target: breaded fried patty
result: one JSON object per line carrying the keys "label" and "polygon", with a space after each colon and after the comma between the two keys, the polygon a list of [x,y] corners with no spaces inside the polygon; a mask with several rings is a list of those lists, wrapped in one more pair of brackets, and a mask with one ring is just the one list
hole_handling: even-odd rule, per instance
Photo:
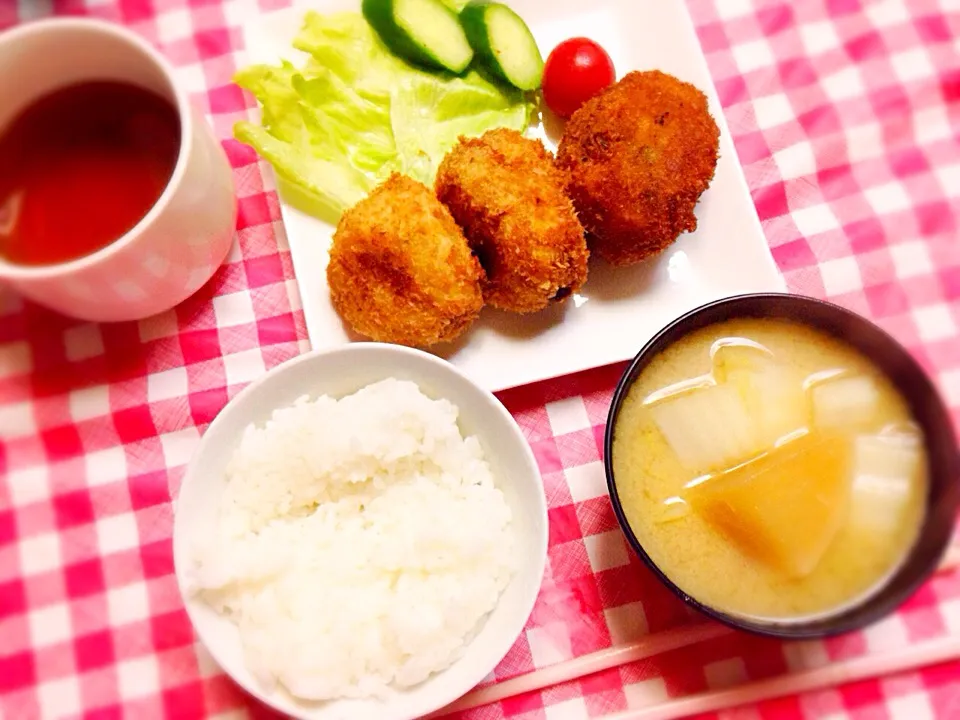
{"label": "breaded fried patty", "polygon": [[462,232],[447,210],[427,187],[406,176],[394,174],[368,196],[343,214],[333,238],[327,275],[333,305],[343,318],[356,332],[378,341],[421,347],[451,340],[463,333],[478,316],[483,304],[481,286],[482,268],[472,253]]}
{"label": "breaded fried patty", "polygon": [[466,236],[486,272],[484,299],[492,306],[520,313],[542,310],[552,301],[561,301],[580,288],[587,278],[588,251],[583,229],[563,188],[563,177],[540,141],[529,139],[511,129],[494,129],[475,139],[462,138],[441,162],[436,179],[437,196],[448,208]]}
{"label": "breaded fried patty", "polygon": [[713,178],[718,156],[719,129],[708,111],[706,96],[697,88],[659,71],[633,72],[583,105],[568,121],[557,152],[557,164],[568,176],[567,190],[588,233],[591,250],[615,265],[630,265],[664,250],[682,232],[696,230],[697,222],[693,209]]}

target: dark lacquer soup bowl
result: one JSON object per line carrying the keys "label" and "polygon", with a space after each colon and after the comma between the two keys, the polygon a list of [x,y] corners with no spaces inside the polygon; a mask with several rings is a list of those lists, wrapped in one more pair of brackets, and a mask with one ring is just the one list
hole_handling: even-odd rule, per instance
{"label": "dark lacquer soup bowl", "polygon": [[[622,531],[635,552],[660,580],[686,603],[701,612],[732,627],[762,635],[786,638],[813,638],[837,634],[862,627],[893,611],[935,572],[950,542],[960,501],[960,455],[950,416],[930,378],[902,345],[869,320],[839,306],[811,298],[787,294],[767,293],[735,296],[704,305],[680,317],[661,330],[639,352],[622,375],[610,406],[605,435],[605,470],[610,497]],[[925,512],[917,537],[903,561],[872,591],[859,600],[807,618],[753,618],[718,609],[683,591],[647,552],[627,518],[617,483],[614,458],[618,419],[631,387],[658,354],[689,334],[723,321],[748,318],[789,320],[838,339],[868,358],[879,372],[887,377],[905,400],[922,435],[927,466]]]}

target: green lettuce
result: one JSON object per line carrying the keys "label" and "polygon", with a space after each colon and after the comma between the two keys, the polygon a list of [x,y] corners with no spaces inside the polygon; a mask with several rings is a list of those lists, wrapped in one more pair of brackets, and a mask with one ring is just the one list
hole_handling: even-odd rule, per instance
{"label": "green lettuce", "polygon": [[284,60],[279,66],[257,65],[239,70],[234,81],[254,95],[262,107],[260,124],[239,121],[233,129],[237,140],[249,145],[271,163],[285,187],[291,187],[319,204],[324,213],[340,214],[396,170],[431,185],[440,161],[461,135],[476,136],[493,127],[510,127],[522,131],[528,124],[534,103],[520,92],[499,87],[472,69],[461,77],[434,74],[410,66],[389,52],[359,13],[323,15],[310,11],[292,45],[310,56],[301,69]]}

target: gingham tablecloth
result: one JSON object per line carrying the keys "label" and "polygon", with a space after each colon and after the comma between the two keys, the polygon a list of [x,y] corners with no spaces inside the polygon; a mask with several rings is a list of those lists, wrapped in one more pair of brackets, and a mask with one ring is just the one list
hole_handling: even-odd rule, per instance
{"label": "gingham tablecloth", "polygon": [[[211,120],[232,161],[239,198],[238,242],[227,263],[200,294],[162,317],[138,323],[103,326],[71,322],[0,290],[0,716],[12,720],[36,718],[191,718],[266,714],[221,673],[197,642],[177,592],[171,559],[172,504],[187,461],[207,424],[244,384],[309,347],[271,174],[250,150],[229,139],[232,123],[246,115],[253,102],[231,83],[242,41],[239,28],[285,0],[0,0],[0,28],[50,13],[86,13],[119,21],[161,46],[178,69],[180,81]],[[687,0],[773,254],[793,291],[830,299],[872,318],[907,345],[937,381],[960,424],[960,0]],[[537,453],[550,509],[549,568],[528,628],[494,674],[499,679],[693,621],[691,614],[628,553],[605,493],[600,454],[606,410],[621,367],[609,367],[501,394]],[[960,573],[929,581],[896,615],[866,630],[823,642],[788,644],[736,634],[464,714],[468,719],[510,718],[580,720],[676,696],[841,660],[960,631]],[[724,715],[739,718],[960,718],[960,662],[768,703]]]}

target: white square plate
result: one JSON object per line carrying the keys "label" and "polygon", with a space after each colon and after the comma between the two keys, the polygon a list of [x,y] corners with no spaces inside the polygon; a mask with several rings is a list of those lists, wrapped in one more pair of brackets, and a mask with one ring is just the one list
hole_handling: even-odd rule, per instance
{"label": "white square plate", "polygon": [[[486,307],[477,323],[461,340],[438,351],[487,388],[495,391],[632,358],[649,338],[672,320],[699,305],[734,294],[785,290],[783,281],[769,253],[694,27],[682,0],[588,0],[513,0],[510,4],[530,26],[545,57],[563,39],[585,35],[600,43],[613,58],[618,78],[632,70],[659,69],[695,85],[708,95],[711,111],[721,129],[720,158],[713,182],[697,206],[698,231],[684,235],[656,259],[632,268],[614,268],[593,257],[587,282],[581,292],[560,306],[532,315],[513,315]],[[335,228],[282,202],[282,213],[301,294],[307,326],[313,348],[327,348],[351,342],[351,335],[332,306],[325,279],[329,242]],[[300,63],[290,44],[307,7],[323,12],[359,9],[359,0],[313,0],[245,24],[246,62],[276,62],[281,56]],[[539,127],[530,133],[542,138],[552,151],[557,143]]]}

